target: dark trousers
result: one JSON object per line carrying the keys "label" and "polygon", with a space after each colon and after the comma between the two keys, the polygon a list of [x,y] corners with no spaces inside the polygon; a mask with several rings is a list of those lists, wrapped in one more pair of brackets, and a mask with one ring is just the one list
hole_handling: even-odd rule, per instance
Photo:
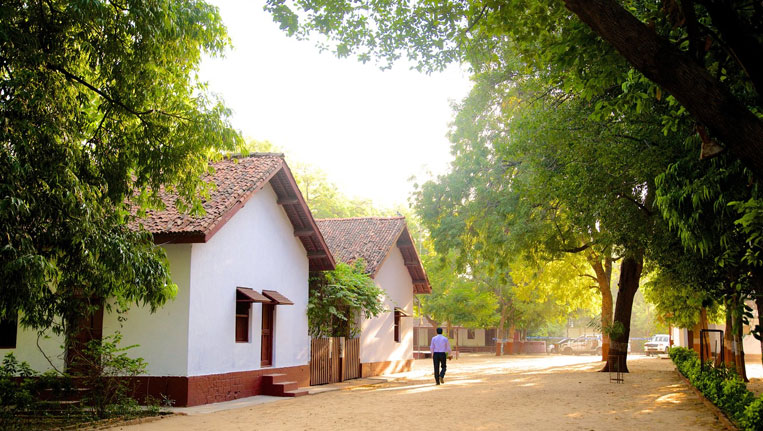
{"label": "dark trousers", "polygon": [[436,352],[431,356],[433,357],[434,373],[435,380],[438,381],[445,376],[446,371],[447,353],[443,352]]}

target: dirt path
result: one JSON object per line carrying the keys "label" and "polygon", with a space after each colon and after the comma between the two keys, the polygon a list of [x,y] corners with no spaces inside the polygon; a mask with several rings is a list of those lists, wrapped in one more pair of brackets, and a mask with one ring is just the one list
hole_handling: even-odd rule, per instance
{"label": "dirt path", "polygon": [[637,357],[629,361],[630,374],[625,375],[624,384],[609,383],[608,374],[593,372],[603,365],[591,356],[516,356],[464,355],[458,360],[449,362],[445,385],[435,386],[431,377],[431,360],[418,360],[412,372],[404,374],[405,380],[320,394],[205,415],[172,417],[155,422],[120,429],[133,431],[252,430],[330,430],[343,429],[388,430],[414,429],[429,430],[621,430],[625,429],[718,430],[725,429],[676,375],[671,360]]}

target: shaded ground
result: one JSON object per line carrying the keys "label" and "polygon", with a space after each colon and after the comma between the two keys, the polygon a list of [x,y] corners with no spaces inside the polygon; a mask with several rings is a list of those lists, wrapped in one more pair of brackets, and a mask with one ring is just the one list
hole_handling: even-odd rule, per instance
{"label": "shaded ground", "polygon": [[621,430],[626,429],[719,430],[724,429],[693,393],[677,377],[671,361],[665,359],[636,357],[629,361],[630,374],[626,374],[624,384],[609,383],[609,374],[594,372],[603,365],[594,356],[499,356],[483,355],[461,355],[459,360],[449,361],[445,385],[435,387],[431,374],[431,360],[417,360],[413,372],[398,375],[402,380],[268,403],[245,408],[195,416],[177,416],[147,424],[118,428],[125,430],[149,431],[234,430],[322,430],[347,429],[384,430],[408,429],[467,430],[523,430],[546,429],[571,430]]}

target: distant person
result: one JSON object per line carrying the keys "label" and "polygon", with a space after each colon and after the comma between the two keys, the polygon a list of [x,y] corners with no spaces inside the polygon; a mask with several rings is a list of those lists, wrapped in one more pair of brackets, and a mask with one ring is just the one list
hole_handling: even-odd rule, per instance
{"label": "distant person", "polygon": [[433,337],[430,344],[430,352],[432,353],[434,368],[434,376],[437,385],[444,384],[444,378],[446,371],[447,354],[451,352],[450,344],[448,338],[442,335],[443,330],[440,326],[436,329],[437,335]]}

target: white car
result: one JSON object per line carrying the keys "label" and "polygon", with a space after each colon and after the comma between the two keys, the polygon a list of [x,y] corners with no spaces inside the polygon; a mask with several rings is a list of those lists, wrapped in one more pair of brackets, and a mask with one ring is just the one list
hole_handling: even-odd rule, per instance
{"label": "white car", "polygon": [[649,356],[653,354],[667,354],[670,348],[669,339],[669,335],[665,334],[656,334],[648,341],[644,345],[644,350],[646,355]]}

